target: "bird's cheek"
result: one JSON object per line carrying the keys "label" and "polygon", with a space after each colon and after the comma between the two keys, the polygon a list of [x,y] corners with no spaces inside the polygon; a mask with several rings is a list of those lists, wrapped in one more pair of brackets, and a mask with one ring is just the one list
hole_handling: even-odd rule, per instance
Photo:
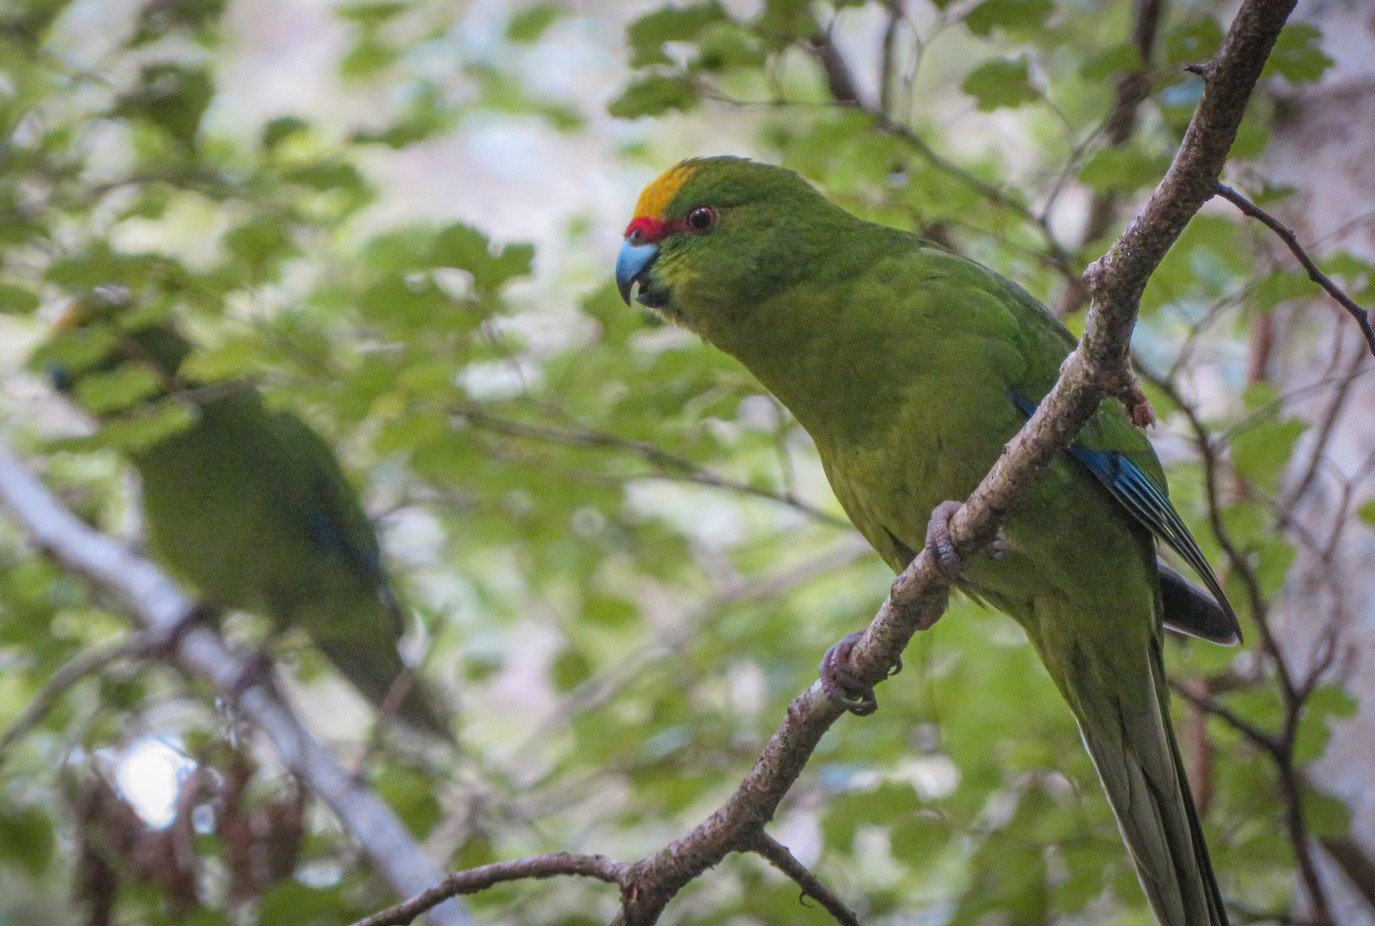
{"label": "bird's cheek", "polygon": [[636,298],[642,305],[655,310],[664,310],[668,308],[671,302],[671,295],[669,286],[664,276],[655,270],[651,270],[639,278],[639,286]]}

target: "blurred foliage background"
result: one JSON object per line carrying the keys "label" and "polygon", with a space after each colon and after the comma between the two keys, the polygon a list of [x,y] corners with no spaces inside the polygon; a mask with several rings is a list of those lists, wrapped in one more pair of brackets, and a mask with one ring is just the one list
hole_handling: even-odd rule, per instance
{"label": "blurred foliage background", "polygon": [[[616,246],[640,186],[689,154],[743,153],[797,168],[853,212],[920,232],[992,265],[1080,324],[1078,275],[1114,236],[1167,166],[1202,87],[1183,67],[1215,52],[1234,6],[1209,0],[957,0],[508,3],[441,0],[9,0],[0,9],[0,430],[86,520],[138,546],[137,488],[119,454],[156,437],[158,425],[100,430],[56,394],[27,358],[68,304],[104,286],[129,289],[145,318],[172,318],[198,344],[189,369],[206,381],[247,376],[330,438],[364,495],[417,624],[413,651],[462,715],[460,759],[369,746],[371,715],[306,647],[282,652],[303,717],[366,777],[449,868],[561,849],[637,858],[680,834],[728,795],[828,645],[870,619],[891,577],[843,520],[803,431],[729,359],[621,304],[609,279]],[[1179,724],[1223,888],[1241,921],[1311,922],[1318,888],[1340,923],[1369,921],[1375,722],[1357,710],[1373,640],[1370,368],[1355,333],[1264,230],[1215,203],[1196,219],[1147,289],[1136,342],[1176,500],[1247,622],[1243,649],[1171,645]],[[961,602],[913,647],[875,717],[839,723],[782,809],[773,832],[874,924],[1150,923],[1150,917],[1070,717],[1013,622]],[[297,787],[231,711],[156,662],[112,659],[86,675],[0,750],[0,923],[345,923],[389,901],[333,818]],[[1375,106],[1359,1],[1305,4],[1282,38],[1234,153],[1228,179],[1296,225],[1323,267],[1367,306],[1374,296],[1368,159],[1358,119],[1321,138],[1305,121],[1332,91]],[[12,724],[60,665],[130,633],[121,616],[0,523],[0,724]],[[735,857],[688,888],[664,920],[684,924],[821,924],[829,919],[757,858]],[[616,904],[608,888],[568,880],[503,886],[470,899],[482,923],[602,924]],[[116,378],[97,399],[116,409],[139,398]]]}

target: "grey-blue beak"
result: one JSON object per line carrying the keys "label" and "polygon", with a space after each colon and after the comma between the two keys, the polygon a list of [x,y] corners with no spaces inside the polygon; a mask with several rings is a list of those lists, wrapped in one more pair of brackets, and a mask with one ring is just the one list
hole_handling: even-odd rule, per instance
{"label": "grey-blue beak", "polygon": [[615,273],[618,289],[623,300],[628,305],[630,304],[632,287],[650,270],[660,250],[656,244],[633,244],[627,239],[620,249],[616,263]]}

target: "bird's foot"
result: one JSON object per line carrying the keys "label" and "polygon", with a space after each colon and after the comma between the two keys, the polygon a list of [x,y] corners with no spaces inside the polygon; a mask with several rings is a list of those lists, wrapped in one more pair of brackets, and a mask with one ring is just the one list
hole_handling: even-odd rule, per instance
{"label": "bird's foot", "polygon": [[[928,524],[925,542],[927,552],[931,555],[939,571],[948,579],[953,580],[964,570],[965,562],[950,534],[950,520],[964,506],[962,501],[948,500],[936,506],[932,513]],[[997,562],[1004,559],[1008,554],[1010,548],[1005,534],[1000,528],[987,548],[988,555]]]}
{"label": "bird's foot", "polygon": [[195,628],[212,623],[217,619],[219,613],[217,608],[205,601],[198,601],[193,607],[167,627],[149,633],[145,651],[148,655],[160,658],[169,658],[175,655],[186,635]]}
{"label": "bird's foot", "polygon": [[[820,665],[820,678],[823,690],[828,698],[856,716],[867,716],[877,711],[877,702],[873,685],[868,684],[855,673],[850,663],[851,652],[863,633],[856,632],[846,636],[826,651]],[[902,664],[900,659],[888,675],[901,671]]]}
{"label": "bird's foot", "polygon": [[1156,425],[1156,415],[1152,406],[1139,385],[1133,383],[1123,397],[1131,421],[1138,428],[1144,429]]}

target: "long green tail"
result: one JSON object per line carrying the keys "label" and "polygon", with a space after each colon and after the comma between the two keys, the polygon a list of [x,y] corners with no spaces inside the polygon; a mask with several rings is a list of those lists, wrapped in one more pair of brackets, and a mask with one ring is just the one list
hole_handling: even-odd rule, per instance
{"label": "long green tail", "polygon": [[[450,717],[414,671],[405,666],[396,650],[390,647],[363,647],[354,642],[333,639],[315,641],[318,647],[366,699],[380,711],[386,709],[407,725],[436,736],[450,743],[456,742]],[[402,698],[395,698],[400,686],[409,682]],[[387,723],[387,717],[379,717],[380,722]]]}
{"label": "long green tail", "polygon": [[1163,926],[1227,926],[1228,922],[1170,722],[1162,656],[1157,635],[1139,671],[1112,678],[1123,670],[1125,660],[1115,653],[1108,667],[1095,660],[1070,658],[1061,663],[1060,685],[1076,714],[1084,740],[1104,786],[1152,909]]}

